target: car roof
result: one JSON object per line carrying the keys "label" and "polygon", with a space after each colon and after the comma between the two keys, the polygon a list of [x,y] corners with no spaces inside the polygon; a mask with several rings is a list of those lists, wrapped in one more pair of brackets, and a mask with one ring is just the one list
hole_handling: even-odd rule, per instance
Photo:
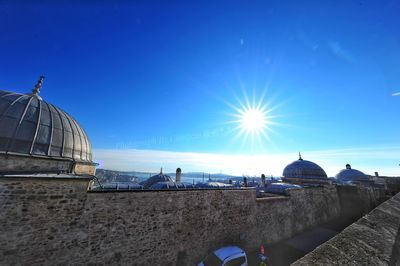
{"label": "car roof", "polygon": [[236,246],[228,246],[224,247],[214,251],[213,253],[222,261],[223,261],[227,258],[233,255],[239,254],[240,253],[244,253],[244,251],[240,248]]}

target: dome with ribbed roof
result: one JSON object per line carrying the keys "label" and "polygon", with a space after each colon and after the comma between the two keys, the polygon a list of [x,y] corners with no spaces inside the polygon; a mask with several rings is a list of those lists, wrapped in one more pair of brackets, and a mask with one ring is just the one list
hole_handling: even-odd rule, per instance
{"label": "dome with ribbed roof", "polygon": [[327,179],[327,175],[323,169],[320,166],[313,162],[301,159],[301,155],[300,155],[298,160],[291,163],[285,167],[283,173],[283,177],[288,178],[313,179]]}
{"label": "dome with ribbed roof", "polygon": [[336,176],[337,181],[342,183],[351,182],[358,182],[371,181],[371,179],[369,176],[358,170],[354,169],[351,168],[350,164],[346,164],[346,169],[341,170]]}
{"label": "dome with ribbed roof", "polygon": [[[45,164],[49,164],[49,160],[67,161],[75,163],[93,164],[92,160],[91,145],[86,133],[74,118],[61,109],[43,100],[38,94],[42,84],[43,78],[42,76],[31,94],[24,94],[0,90],[0,154],[8,156],[16,156],[43,159],[47,159],[46,163],[35,166],[38,171],[42,170],[46,172],[56,170],[55,164],[46,170]],[[24,169],[10,169],[6,167],[7,169],[0,169],[0,172],[19,172]],[[65,165],[59,169],[62,172],[67,172]],[[30,172],[28,164],[26,171]]]}
{"label": "dome with ribbed roof", "polygon": [[150,188],[157,183],[162,182],[173,182],[172,178],[171,177],[167,175],[162,172],[162,168],[161,167],[160,173],[156,175],[152,176],[148,179],[143,182],[141,182],[141,186],[142,184],[145,189]]}

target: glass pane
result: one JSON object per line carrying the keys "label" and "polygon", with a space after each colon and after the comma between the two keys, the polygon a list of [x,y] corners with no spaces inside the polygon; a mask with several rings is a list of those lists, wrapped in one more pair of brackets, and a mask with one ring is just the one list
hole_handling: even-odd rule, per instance
{"label": "glass pane", "polygon": [[32,122],[28,121],[23,121],[18,129],[17,133],[15,137],[15,138],[19,140],[23,140],[31,142],[33,141],[34,134],[36,129],[36,124]]}

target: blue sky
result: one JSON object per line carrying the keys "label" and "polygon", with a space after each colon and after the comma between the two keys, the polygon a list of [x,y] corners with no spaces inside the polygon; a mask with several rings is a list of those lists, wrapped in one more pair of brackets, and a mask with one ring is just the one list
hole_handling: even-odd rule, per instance
{"label": "blue sky", "polygon": [[[90,1],[85,4],[63,1],[57,3],[0,1],[0,8],[0,85],[1,89],[23,92],[29,92],[40,74],[45,74],[46,78],[41,94],[44,99],[64,109],[77,119],[87,132],[92,142],[95,157],[104,167],[121,170],[153,171],[163,166],[171,171],[179,166],[188,171],[196,171],[258,174],[262,172],[279,175],[286,164],[297,158],[297,152],[302,150],[304,158],[317,162],[332,176],[350,162],[354,167],[371,174],[375,171],[390,175],[399,175],[400,145],[400,34],[399,1],[255,1],[250,4],[243,1],[223,1],[218,3],[202,1],[170,2]],[[268,110],[269,128],[265,132],[267,136],[255,141],[238,134],[233,118],[246,98],[251,102],[259,103]]]}

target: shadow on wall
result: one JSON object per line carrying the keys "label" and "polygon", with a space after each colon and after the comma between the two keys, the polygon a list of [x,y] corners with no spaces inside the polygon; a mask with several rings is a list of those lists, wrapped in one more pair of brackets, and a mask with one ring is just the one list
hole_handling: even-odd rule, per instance
{"label": "shadow on wall", "polygon": [[399,231],[400,225],[400,192],[393,197],[380,205],[369,213],[348,227],[339,234],[299,260],[292,264],[297,266],[304,265],[330,265],[334,262],[335,265],[399,265],[400,259],[400,251],[399,247],[400,241]]}
{"label": "shadow on wall", "polygon": [[400,265],[400,226],[397,232],[397,236],[393,250],[390,263],[389,265],[391,266],[395,266]]}
{"label": "shadow on wall", "polygon": [[369,187],[358,186],[338,185],[337,189],[340,201],[341,211],[341,218],[345,220],[349,220],[354,221],[360,218],[364,215],[368,213],[374,208],[387,199],[382,189],[377,189]]}

